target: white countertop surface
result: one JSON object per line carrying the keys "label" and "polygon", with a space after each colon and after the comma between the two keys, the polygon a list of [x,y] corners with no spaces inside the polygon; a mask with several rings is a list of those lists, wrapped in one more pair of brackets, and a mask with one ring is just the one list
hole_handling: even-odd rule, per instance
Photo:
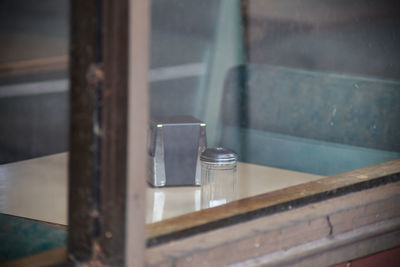
{"label": "white countertop surface", "polygon": [[[7,214],[43,221],[67,225],[67,167],[68,153],[61,153],[53,155],[8,164],[0,165],[0,212]],[[244,163],[238,163],[238,197],[243,198],[256,195],[290,186],[315,180],[322,176]],[[200,210],[200,187],[183,187],[153,188],[149,187],[147,191],[147,211],[146,222],[149,223],[195,211]]]}

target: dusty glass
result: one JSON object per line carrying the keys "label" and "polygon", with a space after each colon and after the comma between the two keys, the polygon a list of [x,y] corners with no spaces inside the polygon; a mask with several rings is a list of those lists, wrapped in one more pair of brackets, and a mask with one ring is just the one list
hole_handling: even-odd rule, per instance
{"label": "dusty glass", "polygon": [[[400,158],[400,56],[398,48],[400,44],[400,25],[397,2],[392,0],[378,1],[367,0],[329,1],[301,0],[297,1],[267,0],[227,0],[213,1],[175,0],[171,1],[152,1],[152,13],[150,91],[150,116],[169,115],[192,115],[207,124],[207,142],[209,147],[221,146],[232,149],[238,153],[238,198],[244,198],[332,175]],[[188,207],[175,214],[169,213],[170,217],[198,210],[198,199],[193,196],[190,203],[183,198],[173,203]],[[174,200],[183,192],[194,189],[174,188]],[[169,189],[165,189],[167,204]]]}
{"label": "dusty glass", "polygon": [[[68,117],[69,111],[68,90],[69,0],[42,0],[38,1],[16,0],[2,0],[0,4],[0,204],[0,263],[39,253],[66,245],[67,232],[63,225],[67,225],[67,157],[69,121]],[[44,220],[47,224],[39,222]],[[57,228],[52,223],[57,223]]]}

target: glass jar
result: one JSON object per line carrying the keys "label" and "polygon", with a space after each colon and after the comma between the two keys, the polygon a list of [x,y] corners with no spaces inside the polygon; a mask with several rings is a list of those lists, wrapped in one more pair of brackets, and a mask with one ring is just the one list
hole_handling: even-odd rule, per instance
{"label": "glass jar", "polygon": [[224,148],[208,148],[200,155],[201,167],[201,202],[202,209],[209,208],[225,204],[236,199],[237,187],[237,154],[232,150]]}

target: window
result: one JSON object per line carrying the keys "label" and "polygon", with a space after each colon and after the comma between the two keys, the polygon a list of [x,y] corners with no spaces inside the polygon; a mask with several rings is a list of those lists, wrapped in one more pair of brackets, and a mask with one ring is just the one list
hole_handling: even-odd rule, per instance
{"label": "window", "polygon": [[[6,227],[8,222],[34,225],[43,230],[32,232],[48,243],[47,234],[59,239],[45,248],[59,248],[41,256],[39,262],[57,255],[55,262],[69,261],[81,263],[130,264],[196,264],[206,260],[216,264],[227,264],[259,257],[261,263],[268,262],[272,253],[292,253],[290,249],[317,244],[316,250],[304,250],[316,257],[326,254],[326,246],[336,252],[343,248],[358,257],[397,245],[398,215],[398,193],[400,145],[398,123],[400,114],[399,71],[397,52],[399,29],[395,1],[378,2],[366,0],[343,1],[207,0],[154,0],[149,11],[148,1],[70,1],[72,26],[68,37],[68,1],[42,1],[33,7],[23,1],[2,1],[0,34],[7,37],[0,70],[0,109],[7,110],[0,117],[10,127],[0,130],[0,140],[8,150],[1,150],[0,183],[2,212],[20,217],[1,214],[0,226]],[[146,134],[149,121],[158,116],[177,116],[191,115],[206,125],[208,147],[226,147],[238,152],[238,200],[213,208],[201,209],[201,186],[154,187],[145,183],[147,166]],[[25,208],[21,214],[8,211],[4,195],[10,188],[6,182],[12,172],[25,181],[40,179],[25,191],[21,190],[13,202],[17,208]],[[304,254],[293,253],[291,258],[277,259],[278,263],[305,258]],[[45,206],[52,205],[66,217],[56,218]],[[15,259],[27,255],[11,247],[17,253],[0,260]],[[48,217],[37,217],[30,205],[37,207]],[[226,260],[217,253],[231,251],[233,256]],[[344,261],[344,257],[331,258],[330,265]],[[31,47],[22,50],[21,40]],[[363,214],[358,221],[353,214]],[[280,242],[266,242],[276,237]],[[357,249],[347,249],[355,243]]]}
{"label": "window", "polygon": [[[152,1],[152,16],[150,88],[150,118],[157,116],[191,115],[206,123],[208,147],[220,146],[232,149],[239,154],[238,173],[239,177],[238,198],[243,198],[396,159],[400,157],[399,120],[400,122],[399,68],[397,52],[399,29],[395,1],[376,2],[365,0],[348,2],[303,0],[298,2],[253,0],[245,1]],[[154,222],[199,209],[200,187],[186,188],[167,188],[149,189],[147,222]]]}
{"label": "window", "polygon": [[[44,222],[66,225],[67,217],[67,161],[69,122],[68,48],[69,44],[69,20],[68,1],[62,0],[49,1],[43,0],[34,2],[21,0],[11,1],[0,1],[0,152],[0,229],[2,235],[0,249],[0,262],[11,260],[65,246],[67,238],[66,226],[52,227]],[[37,220],[42,222],[33,221],[25,218]]]}

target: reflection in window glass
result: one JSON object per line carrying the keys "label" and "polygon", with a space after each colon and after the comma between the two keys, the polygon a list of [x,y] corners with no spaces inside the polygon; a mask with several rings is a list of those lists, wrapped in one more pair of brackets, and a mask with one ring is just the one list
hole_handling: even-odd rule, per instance
{"label": "reflection in window glass", "polygon": [[0,2],[0,68],[0,124],[2,125],[0,133],[0,164],[23,160],[66,151],[67,147],[68,120],[67,67],[68,39],[68,0],[47,0],[35,1],[13,0],[5,0]]}
{"label": "reflection in window glass", "polygon": [[246,65],[231,69],[226,79],[224,93],[221,143],[237,148],[243,161],[322,175],[331,175],[398,158],[400,150],[400,66],[398,62],[400,39],[400,25],[396,1],[373,1],[365,0],[343,1],[272,1],[250,0],[247,5],[246,22],[246,46],[248,57]]}
{"label": "reflection in window glass", "polygon": [[[400,71],[398,48],[400,44],[400,23],[396,1],[354,0],[350,1],[286,0],[275,0],[165,1],[152,1],[152,31],[150,85],[150,115],[191,115],[207,123],[207,141],[209,147],[221,146],[235,150],[239,155],[239,198],[245,197],[387,161],[400,157]],[[179,190],[186,192],[190,189],[157,189],[157,195],[151,201],[158,210],[169,205],[169,192],[173,191],[176,207],[182,207],[183,198],[176,200]],[[194,194],[188,206],[182,213],[196,210]],[[152,213],[153,219],[163,217]],[[155,202],[162,198],[162,204]]]}
{"label": "reflection in window glass", "polygon": [[[66,246],[67,232],[62,225],[66,225],[67,215],[67,157],[66,153],[56,155],[52,154],[68,151],[68,75],[67,71],[68,37],[68,0],[40,0],[36,1],[18,0],[0,0],[0,153],[0,264],[11,260],[15,260],[52,249]],[[57,227],[50,223],[57,223]]]}

